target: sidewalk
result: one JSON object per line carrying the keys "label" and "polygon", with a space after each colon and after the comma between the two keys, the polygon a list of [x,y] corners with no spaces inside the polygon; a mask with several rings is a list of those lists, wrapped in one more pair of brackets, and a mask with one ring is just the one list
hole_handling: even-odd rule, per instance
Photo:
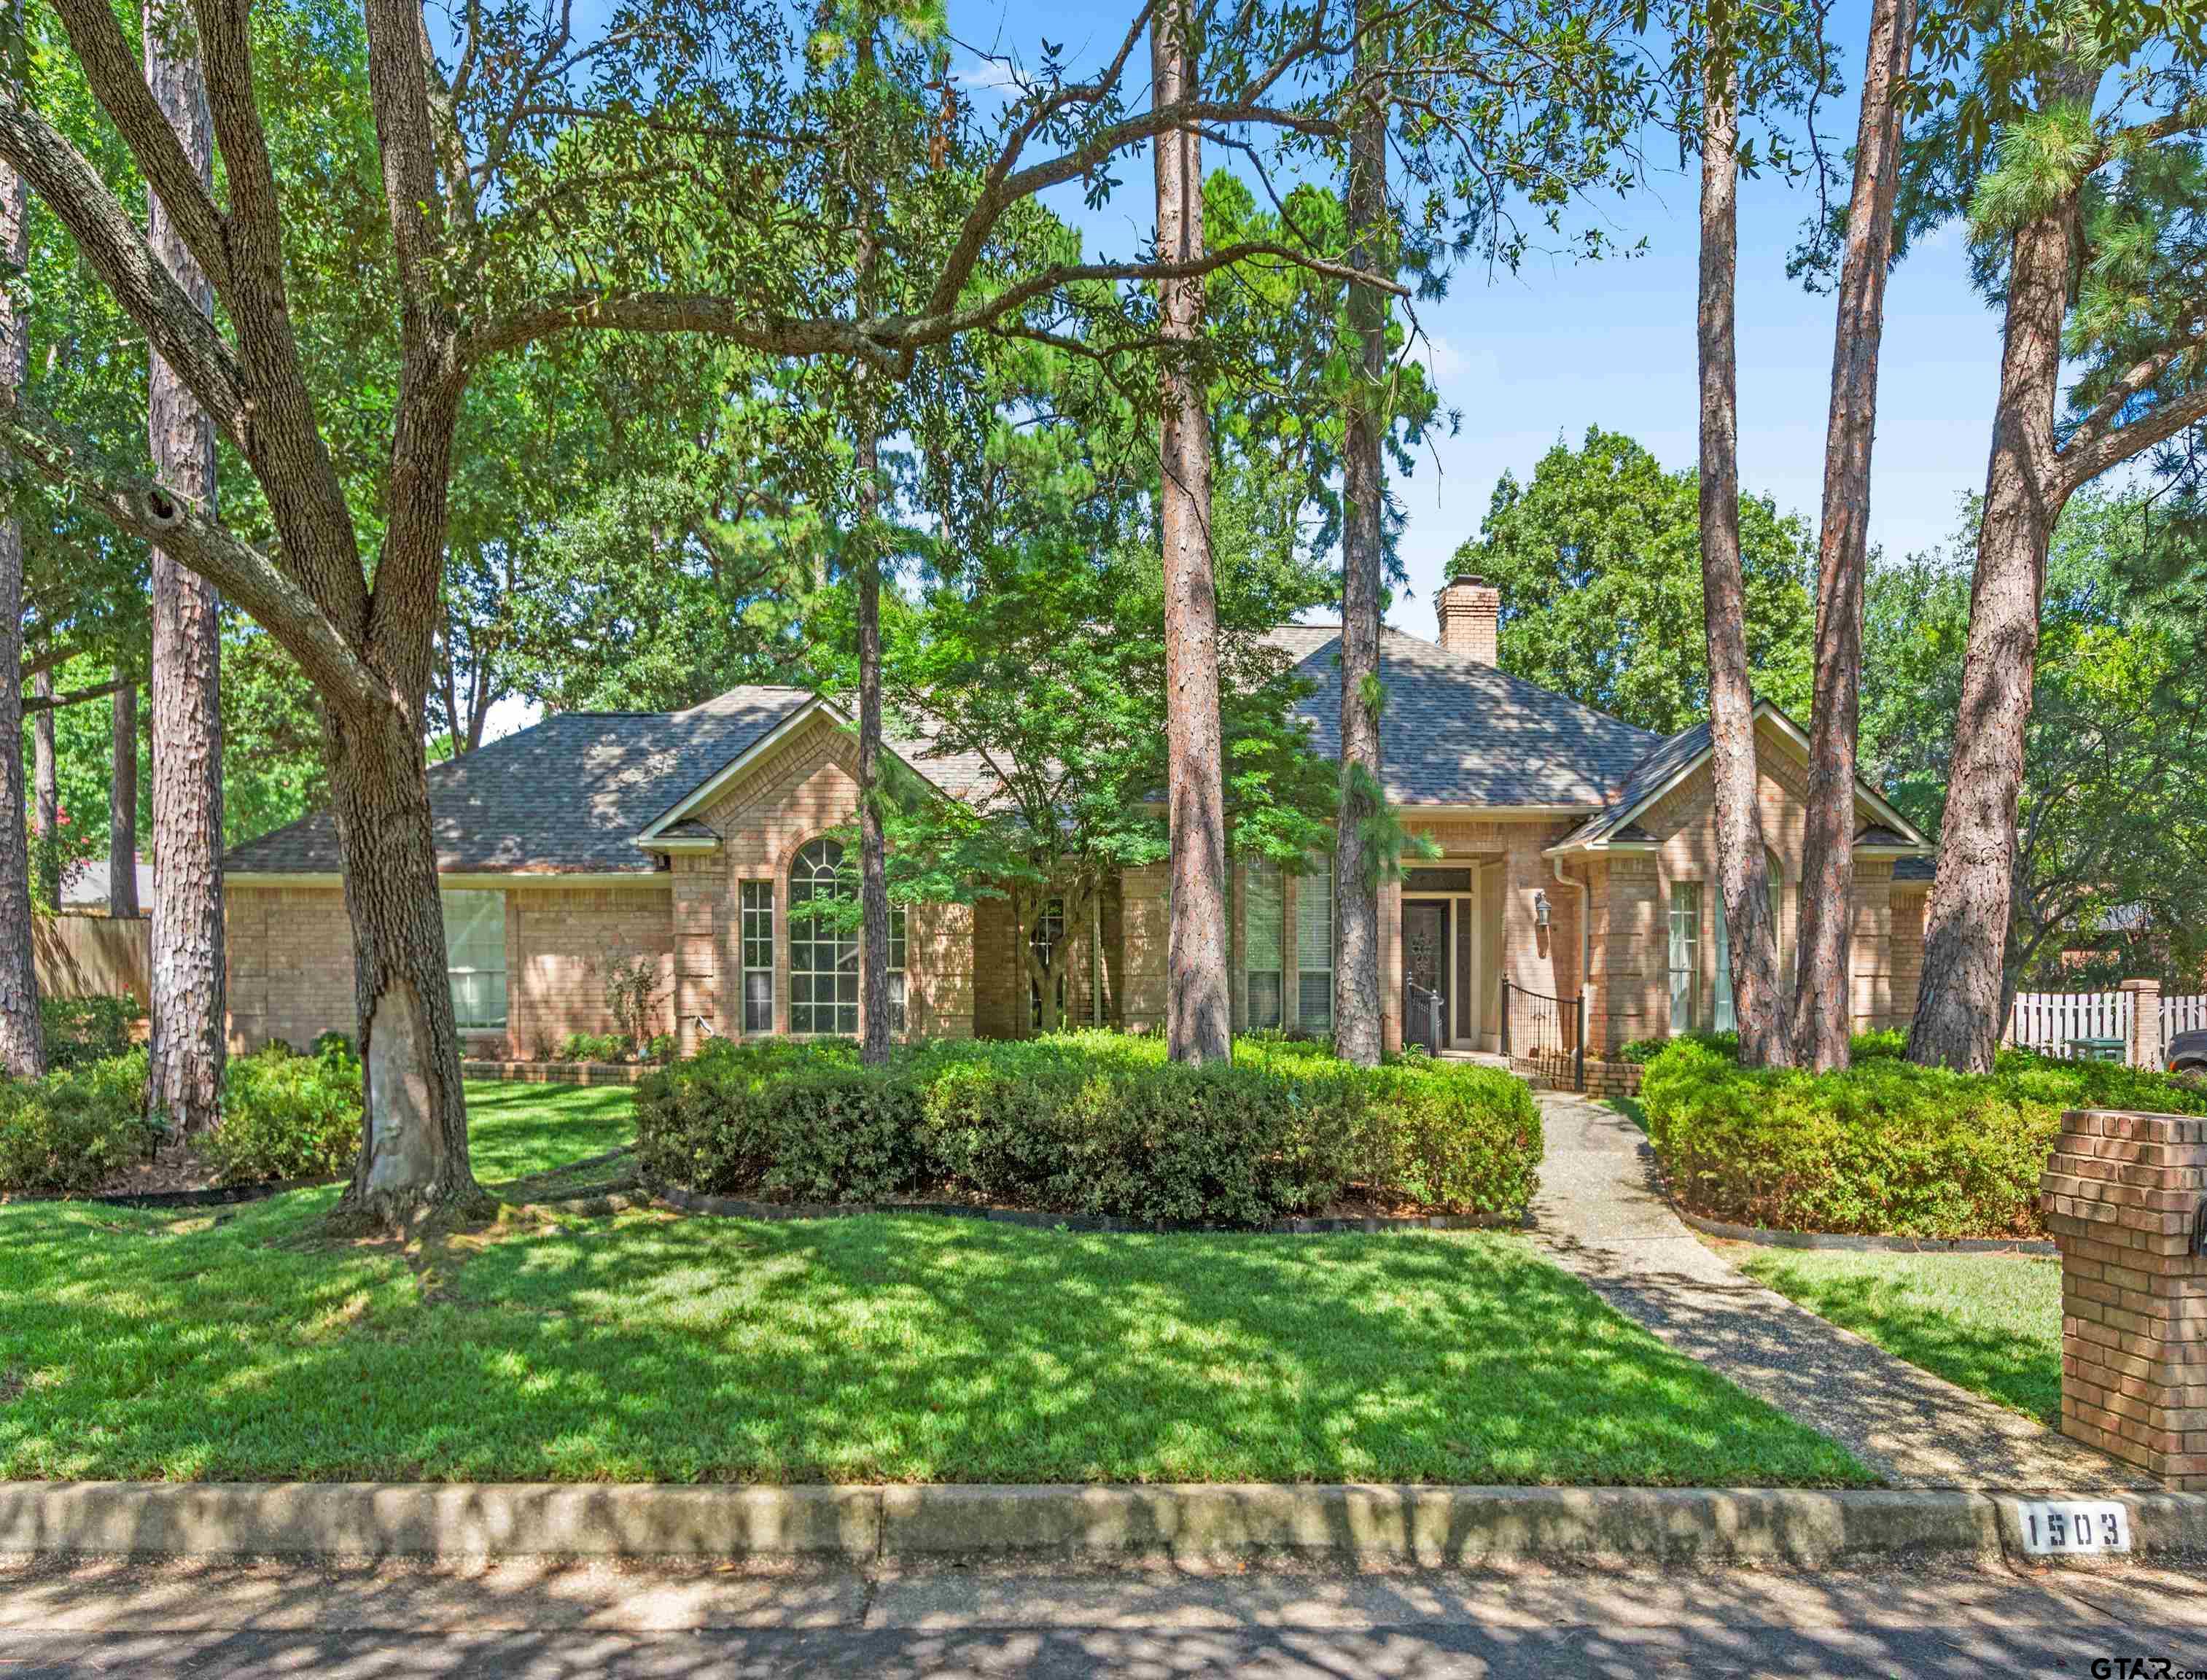
{"label": "sidewalk", "polygon": [[1579,1096],[1540,1092],[1546,1146],[1534,1211],[1540,1240],[1556,1260],[1667,1343],[1849,1448],[1898,1487],[1996,1488],[2007,1492],[2154,1487],[2151,1479],[1899,1359],[1746,1278],[1702,1241],[1677,1217],[1658,1189],[1654,1156],[1639,1128],[1618,1111]]}
{"label": "sidewalk", "polygon": [[912,1569],[776,1569],[509,1560],[468,1569],[390,1560],[297,1564],[93,1561],[0,1566],[0,1671],[10,1676],[327,1676],[335,1680],[520,1680],[829,1673],[953,1680],[1085,1677],[1101,1672],[1265,1677],[1265,1680],[1381,1680],[1381,1677],[1780,1673],[1793,1677],[1954,1673],[2090,1673],[2096,1658],[2166,1656],[2180,1667],[2201,1654],[2207,1589],[2186,1569],[2029,1575],[1927,1563],[1873,1570],[1516,1569],[1468,1574],[1275,1566],[1263,1571],[1050,1565]]}

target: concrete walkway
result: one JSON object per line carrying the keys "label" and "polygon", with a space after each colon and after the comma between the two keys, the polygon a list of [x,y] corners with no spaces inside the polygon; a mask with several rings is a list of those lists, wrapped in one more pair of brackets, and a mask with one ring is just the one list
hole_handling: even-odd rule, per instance
{"label": "concrete walkway", "polygon": [[1576,1095],[1541,1092],[1546,1149],[1534,1211],[1539,1236],[1553,1257],[1608,1301],[1672,1346],[1849,1448],[1895,1486],[2072,1491],[2155,1485],[2146,1477],[2046,1429],[2030,1418],[1971,1395],[1838,1327],[1747,1278],[1695,1235],[1672,1211],[1659,1189],[1654,1156],[1639,1128],[1617,1110]]}

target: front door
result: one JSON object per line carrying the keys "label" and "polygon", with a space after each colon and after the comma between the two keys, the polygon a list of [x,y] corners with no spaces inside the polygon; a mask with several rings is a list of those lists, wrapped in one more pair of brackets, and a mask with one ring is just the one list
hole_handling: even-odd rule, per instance
{"label": "front door", "polygon": [[1410,983],[1430,991],[1440,997],[1443,1043],[1446,1042],[1450,1021],[1449,904],[1444,900],[1406,900],[1402,907],[1405,978]]}

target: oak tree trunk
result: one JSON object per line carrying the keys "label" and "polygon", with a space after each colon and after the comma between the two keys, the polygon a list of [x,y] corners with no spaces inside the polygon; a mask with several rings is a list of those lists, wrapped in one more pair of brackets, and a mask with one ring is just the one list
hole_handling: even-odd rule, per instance
{"label": "oak tree trunk", "polygon": [[[1376,1066],[1382,1054],[1379,862],[1370,852],[1371,830],[1383,797],[1379,665],[1385,488],[1383,455],[1388,296],[1376,285],[1351,286],[1348,305],[1357,365],[1349,387],[1345,416],[1343,625],[1339,651],[1341,757],[1336,870],[1335,1032],[1337,1054],[1357,1066]],[[1385,268],[1386,105],[1376,85],[1361,105],[1351,136],[1346,207],[1351,266],[1373,274]],[[1372,73],[1370,43],[1360,37],[1357,72]]]}
{"label": "oak tree trunk", "polygon": [[[1210,526],[1210,449],[1203,381],[1193,363],[1200,332],[1204,282],[1186,277],[1160,281],[1160,333],[1168,346],[1161,373],[1161,508],[1168,714],[1169,908],[1167,1029],[1169,1053],[1177,1061],[1199,1063],[1231,1055],[1231,1008],[1226,934],[1229,921],[1217,607]],[[1195,262],[1204,249],[1200,141],[1196,130],[1181,129],[1158,136],[1154,145],[1157,253],[1165,263]],[[1193,96],[1192,16],[1188,0],[1169,0],[1152,21],[1153,99],[1161,106]]]}
{"label": "oak tree trunk", "polygon": [[2056,456],[2054,428],[2076,200],[2072,194],[2056,209],[2017,230],[2011,247],[2001,377],[1982,514],[1954,751],[1926,924],[1924,963],[1908,1043],[1911,1061],[1971,1071],[1989,1071],[2001,1030],[2002,963],[2012,906],[2018,817],[2049,544],[2068,491]]}
{"label": "oak tree trunk", "polygon": [[[218,1124],[224,1054],[224,962],[221,871],[222,811],[218,600],[214,587],[158,547],[152,561],[152,806],[156,890],[151,924],[151,1106],[182,1136],[211,1130]],[[184,9],[148,0],[143,13],[145,68],[148,86],[204,184],[212,182],[212,135],[205,87]],[[157,479],[211,517],[217,499],[213,428],[182,380],[154,353],[149,372],[148,438]],[[212,290],[156,195],[148,190],[149,243],[196,307],[211,314]]]}
{"label": "oak tree trunk", "polygon": [[1713,10],[1704,81],[1698,328],[1700,377],[1699,511],[1709,679],[1710,729],[1720,882],[1730,936],[1734,1001],[1743,1066],[1785,1066],[1791,1059],[1768,900],[1767,867],[1758,799],[1754,711],[1744,636],[1744,598],[1739,544],[1735,307],[1737,257],[1737,79],[1720,13]]}
{"label": "oak tree trunk", "polygon": [[136,918],[141,912],[137,888],[136,827],[138,793],[137,768],[137,687],[119,666],[116,673],[117,686],[111,698],[111,769],[109,823],[109,914],[114,918]]}
{"label": "oak tree trunk", "polygon": [[473,1215],[490,1205],[470,1172],[458,1030],[451,998],[419,714],[395,703],[361,718],[329,714],[331,785],[344,867],[344,897],[354,939],[356,1021],[365,1076],[366,1108],[362,1151],[341,1211],[376,1226],[400,1226],[430,1209]]}
{"label": "oak tree trunk", "polygon": [[39,843],[35,862],[38,894],[51,911],[57,912],[60,905],[60,872],[57,839],[59,822],[58,777],[53,679],[50,670],[42,669],[33,677],[33,698],[45,702],[34,712],[33,724],[33,834]]}
{"label": "oak tree trunk", "polygon": [[[22,698],[18,673],[23,659],[24,555],[21,525],[15,519],[0,519],[0,1071],[16,1078],[37,1078],[46,1070],[36,983],[21,734]],[[15,288],[0,287],[0,400],[13,401],[22,392],[27,374],[27,322]],[[27,185],[12,169],[0,164],[0,260],[19,273],[28,260]],[[21,93],[15,78],[21,60],[12,51],[0,68],[8,97]],[[4,19],[14,45],[21,45],[22,27],[21,0],[15,0]]]}
{"label": "oak tree trunk", "polygon": [[1916,0],[1873,0],[1853,179],[1839,283],[1821,523],[1809,773],[1796,966],[1794,1049],[1803,1063],[1821,1070],[1846,1066],[1852,1025],[1850,964],[1854,873],[1853,850],[1863,600],[1872,453],[1886,283],[1892,256],[1900,129],[1899,95],[1912,57]]}

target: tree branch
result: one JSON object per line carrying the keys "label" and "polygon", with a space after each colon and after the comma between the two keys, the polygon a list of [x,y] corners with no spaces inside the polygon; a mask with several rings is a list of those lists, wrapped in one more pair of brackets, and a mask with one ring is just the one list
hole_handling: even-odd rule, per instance
{"label": "tree branch", "polygon": [[134,682],[112,680],[103,685],[48,695],[27,694],[21,698],[21,709],[26,714],[44,711],[55,711],[77,704],[111,696],[124,688],[136,685]]}
{"label": "tree branch", "polygon": [[53,0],[90,89],[117,126],[139,168],[195,260],[219,295],[227,290],[230,278],[227,242],[223,218],[147,84],[141,62],[123,36],[112,7],[103,0]]}
{"label": "tree branch", "polygon": [[213,422],[233,444],[250,456],[248,408],[242,374],[230,349],[152,251],[138,225],[80,152],[36,112],[20,104],[0,105],[0,158],[19,172],[63,224],[85,257],[141,330],[184,381]]}
{"label": "tree branch", "polygon": [[[2072,493],[2114,467],[2207,416],[2207,384],[2179,398],[2168,400],[2142,418],[2120,426],[2107,425],[2089,436],[2075,437],[2055,452],[2066,492]],[[2186,350],[2196,350],[2197,344],[2186,344],[2171,351],[2157,368],[2150,366],[2156,357],[2138,365],[2123,376],[2124,382],[2144,374],[2136,388],[2125,392],[2120,386],[2093,411],[2096,417],[2114,398],[2114,410],[2138,394]]]}
{"label": "tree branch", "polygon": [[49,481],[74,493],[124,534],[158,546],[216,586],[274,635],[327,697],[365,708],[392,701],[338,628],[302,589],[263,555],[153,479],[109,463],[87,439],[21,402],[0,399],[0,451],[22,463]]}

